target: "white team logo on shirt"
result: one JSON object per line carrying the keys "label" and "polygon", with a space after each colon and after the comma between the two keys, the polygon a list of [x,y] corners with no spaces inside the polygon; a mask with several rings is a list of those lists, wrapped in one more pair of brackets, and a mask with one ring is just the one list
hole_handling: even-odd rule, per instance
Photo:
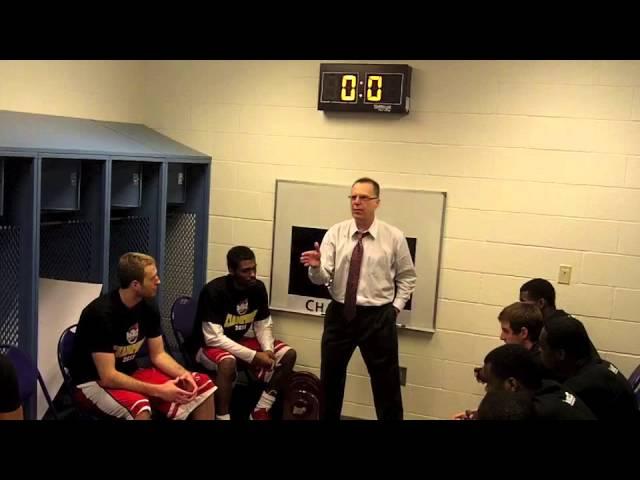
{"label": "white team logo on shirt", "polygon": [[565,391],[565,397],[562,401],[572,406],[574,406],[574,405],[576,401],[576,397],[568,392]]}
{"label": "white team logo on shirt", "polygon": [[237,304],[236,310],[237,309],[238,316],[239,315],[244,315],[248,310],[248,299],[246,299]]}
{"label": "white team logo on shirt", "polygon": [[132,326],[129,329],[126,333],[126,338],[129,344],[133,344],[137,341],[139,333],[139,328],[138,323],[137,323]]}
{"label": "white team logo on shirt", "polygon": [[612,364],[610,364],[608,368],[612,373],[616,374],[620,371]]}

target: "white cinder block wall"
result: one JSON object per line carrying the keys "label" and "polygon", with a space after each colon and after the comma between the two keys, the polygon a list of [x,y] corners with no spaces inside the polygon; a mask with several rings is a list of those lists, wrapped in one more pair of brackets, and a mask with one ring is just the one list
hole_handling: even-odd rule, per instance
{"label": "white cinder block wall", "polygon": [[[556,281],[560,264],[573,265],[572,285],[557,287],[559,305],[577,314],[586,324],[599,350],[629,374],[640,361],[640,90],[640,62],[582,61],[578,62],[494,61],[406,61],[414,67],[411,114],[404,117],[326,114],[316,110],[319,61],[146,62],[147,124],[214,157],[211,203],[208,277],[225,273],[225,252],[233,244],[247,244],[256,250],[261,278],[269,280],[275,178],[347,183],[364,174],[377,178],[384,187],[443,189],[449,192],[436,333],[432,336],[403,331],[400,336],[401,363],[408,368],[407,386],[403,390],[407,418],[446,418],[459,410],[476,405],[483,391],[473,378],[472,369],[492,347],[499,345],[497,315],[501,307],[517,299],[519,285],[535,275]],[[287,314],[275,314],[278,335],[298,349],[300,364],[318,373],[321,327],[319,319]],[[364,361],[357,354],[350,365],[344,414],[368,418],[375,416]]]}
{"label": "white cinder block wall", "polygon": [[1,60],[0,65],[0,109],[33,113],[96,119],[100,120],[142,123],[143,91],[142,84],[144,63],[136,61],[13,61]]}
{"label": "white cinder block wall", "polygon": [[[0,62],[0,108],[5,109],[123,121],[142,122],[213,157],[208,278],[225,273],[225,253],[232,244],[247,244],[256,250],[261,278],[269,283],[275,178],[347,183],[364,174],[375,177],[385,187],[443,189],[449,192],[436,335],[400,332],[401,365],[408,367],[407,385],[403,390],[406,418],[447,418],[455,412],[477,405],[483,390],[472,377],[472,369],[492,347],[499,345],[497,314],[501,307],[517,299],[519,285],[534,275],[556,280],[560,263],[574,266],[571,286],[557,286],[559,305],[581,317],[599,349],[628,375],[640,361],[640,62],[593,61],[402,61],[413,65],[412,110],[408,116],[326,115],[316,110],[319,61],[167,62]],[[304,316],[275,314],[277,334],[297,348],[301,366],[318,373],[321,320]],[[350,365],[344,414],[373,419],[372,398],[363,361],[357,354]]]}

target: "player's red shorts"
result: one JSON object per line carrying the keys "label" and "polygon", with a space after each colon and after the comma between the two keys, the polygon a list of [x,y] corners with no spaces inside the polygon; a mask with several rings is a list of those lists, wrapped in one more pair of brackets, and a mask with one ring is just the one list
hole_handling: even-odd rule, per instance
{"label": "player's red shorts", "polygon": [[[218,363],[227,358],[236,358],[229,352],[220,348],[205,347],[200,350],[197,356],[198,361],[209,370],[216,371]],[[279,365],[283,357],[292,347],[281,341],[275,339],[274,346],[274,353],[277,366]],[[248,348],[258,352],[262,351],[261,347],[257,339],[252,337],[246,337],[239,340],[238,343]],[[267,370],[263,368],[251,366],[257,378],[265,382],[269,382],[274,370]]]}
{"label": "player's red shorts", "polygon": [[[218,388],[211,379],[205,374],[193,372],[194,380],[197,386],[198,392],[195,398],[187,404],[180,404],[173,402],[168,402],[156,397],[149,397],[140,393],[119,389],[112,389],[104,388],[94,381],[81,384],[77,386],[77,396],[80,403],[97,409],[107,415],[119,418],[132,419],[144,411],[150,412],[153,410],[161,413],[170,419],[179,420],[185,419]],[[142,382],[154,384],[162,384],[172,379],[155,368],[146,368],[135,371],[131,376]]]}

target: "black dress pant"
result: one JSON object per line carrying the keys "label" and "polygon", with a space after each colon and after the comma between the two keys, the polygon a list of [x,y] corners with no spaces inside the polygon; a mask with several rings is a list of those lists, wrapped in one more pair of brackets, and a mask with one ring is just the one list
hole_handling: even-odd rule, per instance
{"label": "black dress pant", "polygon": [[341,416],[347,367],[355,348],[359,347],[369,373],[377,417],[381,420],[403,420],[403,410],[400,383],[396,313],[392,304],[376,307],[357,307],[355,318],[347,323],[343,315],[344,305],[332,300],[325,315],[321,349],[321,379],[323,394],[322,419],[339,420]]}

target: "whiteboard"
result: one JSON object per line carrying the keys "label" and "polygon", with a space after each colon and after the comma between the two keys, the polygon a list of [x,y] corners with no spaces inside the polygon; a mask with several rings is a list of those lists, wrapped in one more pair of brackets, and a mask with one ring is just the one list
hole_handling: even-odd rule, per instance
{"label": "whiteboard", "polygon": [[[323,316],[330,301],[326,287],[313,285],[308,278],[306,268],[298,261],[303,251],[313,249],[313,241],[321,241],[324,232],[334,224],[351,218],[349,195],[351,191],[351,185],[335,185],[277,180],[270,289],[270,309],[319,316]],[[400,229],[407,238],[414,261],[417,277],[415,290],[410,302],[397,318],[398,327],[429,332],[435,331],[436,304],[446,197],[446,192],[398,189],[381,187],[380,204],[376,212],[376,217]]]}

